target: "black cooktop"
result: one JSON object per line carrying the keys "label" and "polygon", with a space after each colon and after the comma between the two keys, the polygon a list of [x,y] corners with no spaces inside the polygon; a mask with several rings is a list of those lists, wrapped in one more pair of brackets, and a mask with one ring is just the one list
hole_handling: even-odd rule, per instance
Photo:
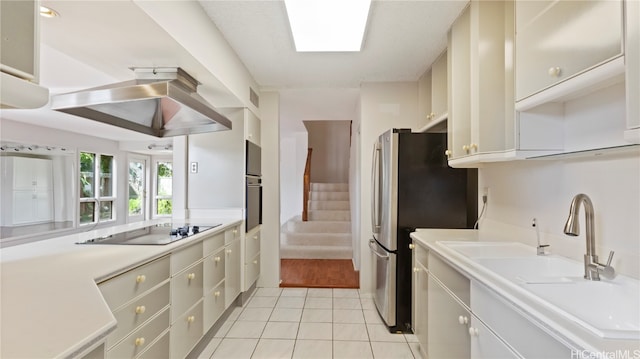
{"label": "black cooktop", "polygon": [[106,244],[129,245],[165,245],[191,236],[219,226],[221,224],[202,226],[187,224],[164,223],[119,233],[103,237],[93,238],[83,242],[77,242],[77,244]]}

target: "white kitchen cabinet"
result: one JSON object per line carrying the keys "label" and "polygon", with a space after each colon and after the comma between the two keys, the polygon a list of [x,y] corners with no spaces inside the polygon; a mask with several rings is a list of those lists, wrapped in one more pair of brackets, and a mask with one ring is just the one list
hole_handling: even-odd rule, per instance
{"label": "white kitchen cabinet", "polygon": [[225,298],[224,289],[225,285],[223,280],[218,285],[208,292],[205,293],[203,305],[204,305],[203,312],[203,326],[204,324],[203,332],[206,333],[212,327],[225,311]]}
{"label": "white kitchen cabinet", "polygon": [[118,323],[116,329],[107,337],[106,344],[107,349],[106,358],[134,358],[149,348],[160,337],[169,330],[170,322],[170,302],[169,257],[165,256],[137,267],[97,284]]}
{"label": "white kitchen cabinet", "polygon": [[583,350],[570,346],[549,333],[539,325],[528,319],[525,314],[481,284],[472,281],[471,287],[472,311],[505,341],[521,355],[526,358],[571,358],[573,353]]}
{"label": "white kitchen cabinet", "polygon": [[245,139],[250,141],[254,143],[259,146],[261,142],[261,132],[260,119],[255,115],[249,109],[245,109]]}
{"label": "white kitchen cabinet", "polygon": [[53,170],[52,160],[48,159],[25,157],[7,156],[2,158],[2,207],[12,210],[3,212],[2,225],[8,226],[32,224],[49,222],[54,220]]}
{"label": "white kitchen cabinet", "polygon": [[474,359],[516,359],[521,357],[513,351],[503,342],[486,326],[474,315],[471,315],[470,320],[470,325],[468,330],[471,342],[470,343],[470,357]]}
{"label": "white kitchen cabinet", "polygon": [[421,129],[427,127],[432,119],[432,69],[430,68],[419,78],[418,83],[418,127]]}
{"label": "white kitchen cabinet", "polygon": [[452,358],[459,359],[470,358],[470,344],[471,342],[468,330],[468,325],[471,315],[468,310],[464,307],[452,296],[447,291],[434,276],[429,275],[428,282],[428,337],[427,352],[429,358]]}
{"label": "white kitchen cabinet", "polygon": [[579,74],[589,71],[622,55],[623,8],[622,1],[594,0],[590,1],[548,1],[542,2],[516,1],[516,86],[515,93],[518,101],[550,88]]}
{"label": "white kitchen cabinet", "polygon": [[625,60],[626,70],[625,74],[626,96],[626,105],[627,131],[625,131],[625,140],[632,143],[640,143],[640,42],[640,2],[631,0],[625,2],[626,7],[625,12],[626,16],[625,43]]}
{"label": "white kitchen cabinet", "polygon": [[203,297],[203,266],[202,262],[198,262],[190,267],[172,277],[171,282],[171,295],[172,317],[172,323],[176,321],[179,316],[183,315],[186,310],[194,305],[199,300]]}
{"label": "white kitchen cabinet", "polygon": [[428,291],[427,250],[416,244],[413,254],[414,274],[412,287],[414,291],[413,298],[413,331],[420,345],[419,348],[421,355],[426,358],[428,345]]}
{"label": "white kitchen cabinet", "polygon": [[418,83],[419,109],[419,119],[418,124],[420,127],[419,131],[424,132],[443,122],[448,116],[447,69],[447,51],[445,50],[432,64],[430,69],[420,78]]}
{"label": "white kitchen cabinet", "polygon": [[447,64],[448,60],[447,51],[444,51],[434,62],[432,65],[432,79],[431,83],[432,87],[431,93],[432,99],[431,103],[432,105],[431,120],[436,121],[442,118],[446,118],[448,113],[447,74],[448,69]]}
{"label": "white kitchen cabinet", "polygon": [[241,255],[241,231],[240,226],[236,226],[231,229],[228,229],[225,233],[225,286],[224,290],[225,298],[225,307],[229,307],[235,300],[241,292],[243,262]]}
{"label": "white kitchen cabinet", "polygon": [[248,291],[257,280],[260,274],[260,245],[261,237],[260,226],[259,226],[246,233],[244,243],[244,251],[243,255],[244,263],[244,274],[242,288],[243,291]]}
{"label": "white kitchen cabinet", "polygon": [[203,333],[203,300],[201,299],[197,304],[184,313],[171,325],[170,338],[170,358],[185,358],[202,337]]}

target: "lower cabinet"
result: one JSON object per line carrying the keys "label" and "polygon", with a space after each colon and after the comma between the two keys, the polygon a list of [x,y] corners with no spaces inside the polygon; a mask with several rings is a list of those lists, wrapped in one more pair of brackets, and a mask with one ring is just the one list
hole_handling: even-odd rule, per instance
{"label": "lower cabinet", "polygon": [[203,241],[191,244],[159,259],[153,260],[98,284],[101,291],[117,322],[117,327],[107,338],[105,344],[107,358],[185,358],[228,308],[240,294],[243,269],[248,269],[244,279],[255,281],[259,272],[259,249],[253,249],[253,261],[246,263],[241,258],[241,247],[240,224],[224,232],[207,237]]}
{"label": "lower cabinet", "polygon": [[[531,317],[480,283],[469,279],[438,255],[416,246],[415,257],[425,257],[421,252],[428,252],[427,260],[414,260],[415,273],[414,280],[416,300],[415,333],[420,343],[422,355],[429,358],[484,359],[523,358],[569,358],[581,349],[572,347],[556,336],[545,330]],[[422,267],[421,263],[427,262],[428,266]]]}
{"label": "lower cabinet", "polygon": [[414,253],[414,280],[413,285],[414,295],[413,306],[414,316],[413,331],[420,345],[419,349],[423,357],[427,358],[428,324],[428,282],[429,278],[427,268],[427,251],[420,246],[416,246]]}

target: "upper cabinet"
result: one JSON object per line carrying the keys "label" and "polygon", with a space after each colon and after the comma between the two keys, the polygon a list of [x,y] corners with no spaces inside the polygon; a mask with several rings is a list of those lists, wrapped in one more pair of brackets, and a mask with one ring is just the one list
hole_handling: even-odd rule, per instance
{"label": "upper cabinet", "polygon": [[627,130],[625,133],[625,139],[629,142],[640,144],[640,44],[640,1],[626,1],[626,8],[625,56],[626,70],[626,102]]}
{"label": "upper cabinet", "polygon": [[419,111],[419,119],[418,123],[420,127],[419,131],[423,132],[430,129],[446,120],[448,116],[448,103],[447,99],[448,95],[447,72],[447,51],[444,51],[434,62],[431,67],[418,81]]}
{"label": "upper cabinet", "polygon": [[258,117],[254,115],[252,111],[245,109],[245,139],[250,141],[254,143],[259,146],[261,141],[261,132],[260,121]]}
{"label": "upper cabinet", "polygon": [[[597,1],[516,1],[516,13],[516,99],[519,101],[595,68],[621,56],[623,52],[623,16],[622,1]],[[622,68],[620,63],[614,71],[619,72]]]}
{"label": "upper cabinet", "polygon": [[39,78],[39,2],[26,0],[24,1],[0,1],[0,24],[1,28],[0,45],[0,96],[2,108],[38,108],[48,104],[48,90],[37,85]]}

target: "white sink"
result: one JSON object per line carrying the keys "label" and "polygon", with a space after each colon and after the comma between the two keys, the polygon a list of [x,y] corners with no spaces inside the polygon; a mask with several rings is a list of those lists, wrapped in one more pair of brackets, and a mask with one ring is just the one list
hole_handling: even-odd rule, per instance
{"label": "white sink", "polygon": [[554,255],[548,256],[537,256],[535,248],[518,243],[506,242],[438,242],[443,246],[466,258],[480,267],[504,279],[540,299],[542,304],[553,308],[560,314],[588,329],[600,337],[616,339],[640,339],[640,281],[635,279],[619,275],[613,280],[590,281],[583,278],[584,266],[582,262]]}

